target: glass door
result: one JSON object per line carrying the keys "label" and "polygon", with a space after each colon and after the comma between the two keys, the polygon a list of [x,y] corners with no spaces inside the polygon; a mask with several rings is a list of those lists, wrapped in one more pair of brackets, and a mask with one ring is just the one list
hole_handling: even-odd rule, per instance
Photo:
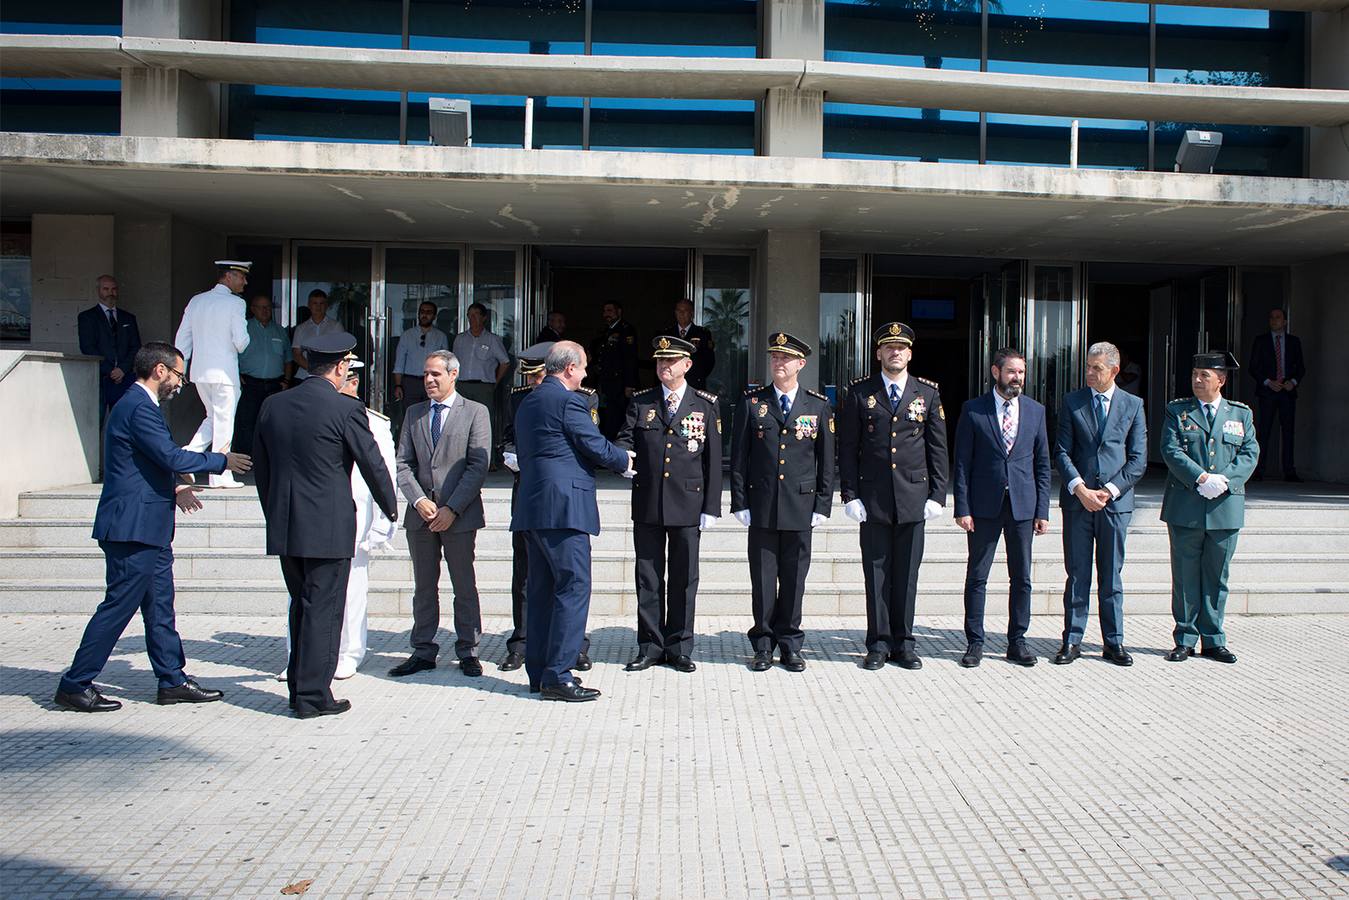
{"label": "glass door", "polygon": [[388,414],[397,427],[401,426],[401,408],[394,401],[394,374],[416,378],[424,360],[426,343],[418,321],[419,309],[425,303],[436,307],[431,326],[444,334],[447,347],[459,330],[462,252],[456,247],[439,247],[383,245],[381,249],[379,288],[377,302],[379,312],[377,365],[371,365],[371,406]]}
{"label": "glass door", "polygon": [[1082,378],[1079,361],[1081,351],[1082,309],[1080,294],[1080,263],[1031,263],[1030,268],[1030,292],[1027,305],[1027,394],[1045,405],[1047,413],[1047,428],[1050,435],[1054,433],[1060,405],[1065,394],[1080,385]]}
{"label": "glass door", "polygon": [[860,371],[860,355],[859,344],[863,335],[864,286],[861,257],[821,257],[820,298],[819,388],[836,407],[841,391]]}
{"label": "glass door", "polygon": [[[520,248],[471,248],[470,253],[470,267],[466,277],[470,284],[471,302],[483,304],[489,312],[488,328],[502,339],[507,351],[513,358],[520,347],[528,345],[530,336],[516,334],[521,330],[523,286],[522,255]],[[459,332],[467,328],[467,304],[460,312]]]}
{"label": "glass door", "polygon": [[724,457],[728,462],[733,411],[744,387],[750,382],[749,363],[750,316],[753,303],[754,257],[749,253],[714,253],[697,250],[693,277],[696,321],[712,333],[717,360],[708,378],[708,390],[718,395],[721,415]]}
{"label": "glass door", "polygon": [[[335,321],[356,338],[355,354],[368,365],[372,365],[377,344],[372,313],[373,247],[369,245],[354,245],[316,242],[293,244],[293,267],[295,288],[291,302],[292,321],[299,323],[309,318],[306,309],[309,295],[315,290],[322,290],[328,297],[327,318]],[[360,392],[361,398],[369,403],[369,379],[362,378]]]}

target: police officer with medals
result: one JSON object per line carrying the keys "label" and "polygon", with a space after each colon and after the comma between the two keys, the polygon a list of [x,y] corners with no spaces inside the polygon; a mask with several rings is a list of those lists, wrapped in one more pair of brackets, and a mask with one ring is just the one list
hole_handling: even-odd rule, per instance
{"label": "police officer with medals", "polygon": [[1164,659],[1178,663],[1195,654],[1196,643],[1201,645],[1200,655],[1220,662],[1235,663],[1237,658],[1227,647],[1222,625],[1227,597],[1228,570],[1244,520],[1245,485],[1258,465],[1259,450],[1250,407],[1223,397],[1221,392],[1229,373],[1238,369],[1235,359],[1223,351],[1194,355],[1191,381],[1193,396],[1168,403],[1160,440],[1160,452],[1169,471],[1160,519],[1167,523],[1170,542],[1175,647]]}
{"label": "police officer with medals", "polygon": [[617,445],[635,452],[632,498],[638,616],[637,631],[638,655],[627,664],[626,671],[642,671],[663,661],[679,672],[693,672],[695,600],[698,586],[700,533],[720,516],[722,480],[720,427],[717,395],[693,388],[687,379],[696,349],[692,342],[666,334],[651,341],[660,386],[634,394]]}
{"label": "police officer with medals", "polygon": [[793,673],[803,671],[801,618],[804,588],[810,564],[812,529],[828,519],[832,501],[834,470],[834,418],[826,396],[800,387],[798,377],[812,348],[785,331],[770,334],[768,351],[773,383],[746,391],[738,410],[733,433],[731,473],[732,513],[750,530],[748,543],[754,624],[747,634],[754,652],[751,671],[766,671],[771,667],[773,647],[778,646],[782,666]]}
{"label": "police officer with medals", "polygon": [[925,521],[940,515],[946,495],[948,464],[945,419],[937,384],[911,375],[908,370],[915,334],[908,324],[892,322],[880,327],[873,335],[880,372],[854,381],[843,395],[838,424],[840,487],[845,514],[859,523],[866,592],[867,634],[863,669],[878,670],[889,660],[908,670],[923,666],[916,652],[913,630],[918,576],[923,553]]}
{"label": "police officer with medals", "polygon": [[[502,446],[503,464],[514,473],[511,496],[511,509],[513,514],[520,480],[518,459],[516,454],[514,420],[521,403],[545,377],[545,358],[555,342],[550,340],[537,343],[521,351],[516,369],[526,383],[513,388],[509,398],[508,417],[503,430],[504,442]],[[507,656],[498,668],[502,671],[514,671],[524,665],[527,634],[526,616],[527,544],[524,532],[512,532],[513,559],[511,588],[513,629],[506,641]],[[588,654],[590,640],[585,634],[577,661],[573,668],[579,671],[589,671],[593,666]],[[592,422],[598,423],[598,397],[593,388],[578,387],[577,392],[585,397],[589,405]]]}

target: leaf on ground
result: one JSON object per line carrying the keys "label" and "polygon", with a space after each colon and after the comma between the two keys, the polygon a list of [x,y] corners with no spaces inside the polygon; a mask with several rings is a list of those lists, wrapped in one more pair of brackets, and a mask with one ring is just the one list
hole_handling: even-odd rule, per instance
{"label": "leaf on ground", "polygon": [[313,883],[314,879],[306,879],[288,885],[282,888],[280,893],[284,895],[304,895]]}

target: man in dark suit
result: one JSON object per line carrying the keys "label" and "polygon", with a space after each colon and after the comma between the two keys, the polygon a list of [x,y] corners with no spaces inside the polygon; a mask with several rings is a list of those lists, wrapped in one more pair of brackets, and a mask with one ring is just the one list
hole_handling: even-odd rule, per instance
{"label": "man in dark suit", "polygon": [[[1298,385],[1305,376],[1305,366],[1300,338],[1287,333],[1285,312],[1276,308],[1269,312],[1269,332],[1257,337],[1252,346],[1248,368],[1257,385],[1257,443],[1264,448],[1272,447],[1270,441],[1276,418],[1280,429],[1280,457],[1285,481],[1299,483],[1303,480],[1296,473],[1294,451],[1295,411]],[[1260,480],[1261,474],[1257,472],[1253,480]]]}
{"label": "man in dark suit", "polygon": [[627,405],[638,384],[636,329],[622,317],[623,309],[621,303],[607,302],[602,305],[602,316],[606,326],[592,342],[590,355],[594,362],[593,379],[600,396],[600,429],[607,439],[614,440],[626,419]]}
{"label": "man in dark suit", "polygon": [[716,361],[715,344],[712,334],[709,330],[693,322],[694,310],[693,303],[687,299],[682,299],[676,302],[674,309],[675,325],[664,334],[678,337],[693,345],[692,365],[685,379],[697,390],[706,390],[707,380],[715,366]]}
{"label": "man in dark suit", "polygon": [[529,639],[526,648],[526,667],[531,691],[539,691],[544,699],[574,702],[598,699],[599,691],[583,687],[569,671],[581,648],[590,599],[591,573],[590,536],[599,533],[600,525],[593,470],[599,466],[631,476],[630,454],[605,440],[598,430],[585,397],[575,393],[586,374],[586,352],[575,342],[556,342],[545,359],[545,380],[521,403],[515,423],[520,479],[519,498],[512,515],[511,530],[525,532],[528,548],[527,614]]}
{"label": "man in dark suit", "polygon": [[[515,511],[520,481],[518,457],[515,444],[514,420],[520,406],[534,388],[543,381],[545,358],[555,340],[532,345],[520,352],[518,370],[527,382],[513,389],[509,399],[509,415],[504,427],[503,463],[513,474],[510,511]],[[515,671],[524,664],[527,641],[526,591],[528,568],[528,550],[525,532],[512,532],[512,631],[506,641],[507,656],[500,665],[500,671]],[[598,423],[598,396],[594,389],[580,386],[576,391],[586,399],[593,422]],[[593,667],[588,654],[590,637],[584,635],[574,670],[587,671]]]}
{"label": "man in dark suit", "polygon": [[1064,592],[1065,625],[1062,646],[1052,662],[1063,665],[1078,659],[1089,610],[1093,560],[1097,571],[1098,602],[1103,644],[1103,659],[1120,666],[1132,666],[1132,657],[1123,647],[1123,588],[1121,578],[1127,531],[1134,507],[1134,487],[1147,469],[1147,436],[1143,400],[1117,387],[1115,379],[1120,370],[1120,351],[1112,343],[1100,342],[1088,347],[1085,378],[1087,386],[1066,395],[1057,425],[1055,460],[1062,482],[1063,542],[1067,577]]}
{"label": "man in dark suit", "polygon": [[632,502],[638,618],[637,631],[638,655],[627,664],[626,671],[641,671],[663,661],[679,672],[692,672],[695,606],[699,575],[700,532],[721,516],[721,436],[717,396],[695,389],[686,381],[695,349],[691,342],[664,334],[652,340],[659,387],[635,393],[617,445],[635,451]]}
{"label": "man in dark suit", "polygon": [[918,576],[924,548],[925,522],[940,515],[945,499],[948,470],[945,418],[937,384],[911,375],[908,369],[915,334],[907,324],[894,322],[881,326],[873,335],[881,371],[852,383],[844,394],[839,420],[839,462],[841,493],[847,515],[859,523],[866,592],[867,632],[863,669],[879,671],[889,659],[906,669],[921,669],[913,632]]}
{"label": "man in dark suit", "polygon": [[566,316],[560,311],[555,309],[548,312],[547,323],[540,331],[534,343],[537,344],[558,342],[563,339],[566,331]]}
{"label": "man in dark suit", "polygon": [[1007,660],[1019,665],[1033,666],[1038,658],[1028,650],[1024,638],[1030,620],[1032,536],[1047,533],[1051,476],[1044,406],[1022,394],[1026,369],[1024,355],[1012,348],[997,350],[992,363],[993,391],[964,403],[957,429],[953,482],[954,508],[957,524],[968,533],[968,559],[964,591],[965,629],[968,646],[959,663],[966,668],[980,665],[984,641],[983,621],[987,580],[1000,535],[1005,536],[1010,585]]}
{"label": "man in dark suit", "polygon": [[435,667],[439,646],[434,640],[440,623],[439,578],[442,555],[448,568],[454,593],[453,619],[456,636],[455,649],[462,674],[475,678],[483,673],[477,650],[481,632],[481,613],[474,566],[476,534],[485,524],[481,492],[488,471],[491,442],[491,423],[488,407],[459,394],[455,389],[461,364],[454,354],[444,350],[429,353],[424,362],[424,385],[428,399],[407,407],[397,447],[397,485],[408,505],[404,524],[414,570],[413,622],[410,636],[412,656],[388,672],[397,678]]}
{"label": "man in dark suit", "polygon": [[290,597],[289,628],[293,644],[286,675],[291,703],[298,719],[339,714],[351,708],[350,700],[334,700],[330,685],[337,667],[346,591],[355,544],[356,519],[351,484],[352,465],[357,466],[377,506],[391,522],[397,522],[397,506],[392,479],[370,429],[364,404],[339,392],[349,372],[349,354],[357,342],[349,333],[338,332],[311,338],[302,346],[311,374],[297,387],[268,397],[263,403],[255,435],[255,468],[257,489],[266,521],[266,553],[278,556]]}
{"label": "man in dark suit", "polygon": [[748,544],[754,625],[747,634],[755,655],[749,666],[755,672],[771,668],[773,646],[779,647],[781,665],[790,672],[803,672],[801,616],[804,587],[810,565],[813,528],[828,520],[832,501],[834,468],[834,417],[826,396],[800,387],[798,377],[812,348],[790,334],[778,331],[770,336],[768,351],[772,383],[761,388],[747,390],[736,416],[732,445],[731,480],[731,511],[749,530]]}
{"label": "man in dark suit", "polygon": [[141,344],[136,317],[132,313],[118,308],[118,282],[110,275],[101,275],[96,282],[99,303],[79,313],[77,320],[77,330],[81,354],[100,357],[100,413],[101,421],[133,382],[130,376],[133,362]]}
{"label": "man in dark suit", "polygon": [[[200,453],[181,450],[173,442],[158,404],[178,393],[185,382],[184,358],[173,346],[155,341],[143,346],[130,364],[137,380],[109,414],[105,436],[105,476],[92,532],[106,558],[107,594],[88,624],[69,670],[62,676],[54,700],[60,707],[83,712],[119,710],[121,703],[106,698],[92,685],[132,616],[139,610],[144,617],[147,652],[158,681],[157,702],[162,705],[219,701],[223,692],[202,688],[184,672],[185,660],[182,644],[175,627],[172,541],[174,533],[175,482],[176,473],[246,471],[250,468],[249,457],[238,454]],[[178,500],[185,510],[200,508],[187,485]]]}

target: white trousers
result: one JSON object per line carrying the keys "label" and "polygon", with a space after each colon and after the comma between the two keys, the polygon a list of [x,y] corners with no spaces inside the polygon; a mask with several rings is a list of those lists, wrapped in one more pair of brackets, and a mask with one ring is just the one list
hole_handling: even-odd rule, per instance
{"label": "white trousers", "polygon": [[[367,616],[370,552],[357,546],[351,565],[345,601],[345,608],[339,644],[338,669],[347,668],[353,672],[362,663],[368,648],[368,635]],[[286,641],[288,664],[291,647],[291,637],[287,628]]]}
{"label": "white trousers", "polygon": [[[206,411],[206,416],[184,449],[199,452],[207,450],[222,453],[228,450],[233,435],[235,414],[241,391],[237,386],[227,383],[195,383],[196,388]],[[210,476],[209,483],[212,487],[234,484],[235,480],[232,473],[227,470],[222,474]]]}

